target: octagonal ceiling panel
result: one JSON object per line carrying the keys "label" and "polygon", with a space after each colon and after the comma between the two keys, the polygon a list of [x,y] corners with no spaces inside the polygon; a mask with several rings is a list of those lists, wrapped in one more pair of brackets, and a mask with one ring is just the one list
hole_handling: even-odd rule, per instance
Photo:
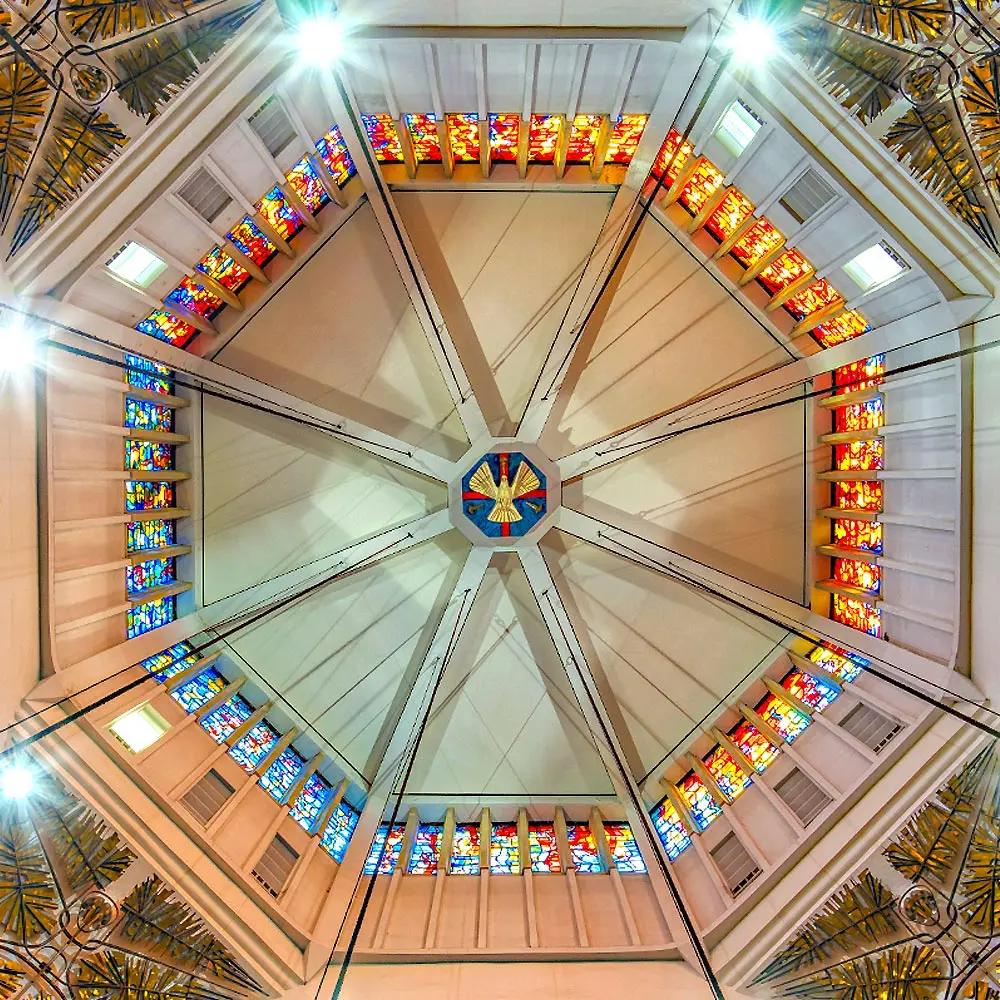
{"label": "octagonal ceiling panel", "polygon": [[366,202],[335,232],[215,357],[221,363],[379,430],[453,459],[462,454],[468,443],[452,401],[370,206]]}
{"label": "octagonal ceiling panel", "polygon": [[396,200],[463,358],[492,432],[499,436],[513,434],[587,260],[598,239],[613,202],[612,192],[396,192]]}
{"label": "octagonal ceiling panel", "polygon": [[203,415],[203,600],[207,604],[323,557],[361,539],[446,506],[446,486],[379,459],[318,430],[227,401],[205,397]]}

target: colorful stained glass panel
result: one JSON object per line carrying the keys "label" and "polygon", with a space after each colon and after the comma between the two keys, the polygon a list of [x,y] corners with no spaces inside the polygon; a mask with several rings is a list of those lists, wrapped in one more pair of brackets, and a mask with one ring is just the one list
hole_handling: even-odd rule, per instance
{"label": "colorful stained glass panel", "polygon": [[623,114],[612,120],[612,125],[605,162],[626,165],[630,163],[634,156],[646,125],[648,118],[647,114]]}
{"label": "colorful stained glass panel", "polygon": [[492,829],[490,848],[490,872],[502,874],[517,874],[519,870],[519,844],[518,833],[516,824],[493,824]]}
{"label": "colorful stained glass panel", "polygon": [[437,126],[437,120],[434,114],[421,114],[405,114],[405,119],[415,157],[418,163],[441,163],[442,157]]}
{"label": "colorful stained glass panel", "polygon": [[363,114],[361,118],[377,160],[382,163],[403,163],[403,155],[394,120],[387,114]]}
{"label": "colorful stained glass panel", "polygon": [[676,789],[687,805],[693,819],[700,830],[705,830],[721,813],[721,806],[714,798],[700,777],[692,771],[676,785]]}
{"label": "colorful stained glass panel", "polygon": [[516,114],[505,114],[491,114],[489,120],[491,159],[496,162],[516,162],[517,156],[520,125],[520,117]]}
{"label": "colorful stained glass panel", "polygon": [[754,207],[752,202],[740,191],[735,188],[730,188],[714,211],[710,215],[705,224],[705,228],[721,243],[730,238],[751,215]]}
{"label": "colorful stained glass panel", "polygon": [[593,158],[604,116],[595,114],[579,114],[574,117],[567,148],[567,164],[590,164]]}
{"label": "colorful stained glass panel", "polygon": [[455,827],[450,864],[450,874],[478,874],[480,869],[480,830],[478,824],[460,824]]}
{"label": "colorful stained glass panel", "polygon": [[833,579],[838,582],[850,586],[858,587],[864,590],[876,593],[880,592],[881,573],[878,565],[851,559],[835,558],[833,566]]}
{"label": "colorful stained glass panel", "polygon": [[170,379],[171,369],[135,355],[125,354],[125,362],[128,367],[126,373],[126,381],[132,386],[166,395],[171,393],[173,387]]}
{"label": "colorful stained glass panel", "polygon": [[791,743],[809,726],[810,720],[808,716],[770,692],[756,707],[756,713],[787,743]]}
{"label": "colorful stained glass panel", "polygon": [[334,810],[321,837],[320,845],[339,865],[342,861],[351,838],[359,820],[359,814],[350,806],[342,801]]}
{"label": "colorful stained glass panel", "polygon": [[695,168],[680,193],[677,201],[692,215],[697,215],[722,184],[724,175],[707,160],[702,160]]}
{"label": "colorful stained glass panel", "polygon": [[172,557],[165,559],[151,559],[127,568],[126,573],[127,592],[130,597],[134,597],[144,591],[157,587],[163,586],[176,581],[175,561]]}
{"label": "colorful stained glass panel", "polygon": [[253,772],[259,763],[264,760],[278,740],[280,735],[276,729],[264,720],[260,720],[229,749],[229,755],[248,773]]}
{"label": "colorful stained glass panel", "polygon": [[727,750],[721,746],[716,746],[703,760],[708,770],[715,779],[724,794],[731,800],[736,799],[742,792],[746,788],[752,784],[752,778],[744,772],[742,768]]}
{"label": "colorful stained glass panel", "polygon": [[127,638],[133,638],[176,620],[176,605],[175,596],[165,597],[129,609],[127,613]]}
{"label": "colorful stained glass panel", "polygon": [[305,760],[293,747],[289,746],[282,751],[259,778],[260,785],[279,803],[283,801],[287,793],[298,777],[305,765]]}
{"label": "colorful stained glass panel", "polygon": [[836,432],[849,432],[874,429],[881,427],[884,421],[884,407],[882,398],[874,398],[861,403],[854,403],[842,406],[837,406],[834,410],[834,428]]}
{"label": "colorful stained glass panel", "polygon": [[174,447],[169,444],[142,440],[128,439],[125,443],[125,469],[140,471],[164,471],[173,469],[174,459]]}
{"label": "colorful stained glass panel", "polygon": [[529,160],[533,162],[553,162],[558,142],[563,118],[559,114],[531,115],[529,138]]}
{"label": "colorful stained glass panel", "polygon": [[247,215],[226,235],[228,239],[247,257],[260,267],[265,265],[278,253],[277,248]]}
{"label": "colorful stained glass panel", "polygon": [[604,822],[604,828],[613,864],[619,872],[632,873],[645,873],[647,870],[634,836],[629,824],[624,822]]}
{"label": "colorful stained glass panel", "polygon": [[871,511],[875,512],[882,511],[883,485],[880,481],[862,481],[835,482],[834,487],[834,506],[839,508]]}
{"label": "colorful stained glass panel", "polygon": [[125,488],[126,511],[131,512],[158,509],[168,509],[174,506],[175,494],[174,485],[170,483],[158,483],[141,481],[126,481]]}
{"label": "colorful stained glass panel", "polygon": [[289,812],[290,817],[307,831],[311,832],[321,813],[334,793],[331,785],[315,770],[307,779],[302,789],[294,801]]}
{"label": "colorful stained glass panel", "polygon": [[438,871],[443,826],[435,824],[419,824],[414,839],[413,847],[406,872],[411,874],[435,875]]}
{"label": "colorful stained glass panel", "polygon": [[816,646],[809,654],[808,659],[822,668],[842,682],[853,682],[867,665],[868,661],[861,656],[838,649],[824,646]]}
{"label": "colorful stained glass panel", "polygon": [[220,312],[224,304],[223,300],[189,277],[185,277],[176,288],[165,297],[164,302],[168,305],[173,304],[186,308],[189,312],[202,316],[206,319],[211,320]]}
{"label": "colorful stained glass panel", "polygon": [[879,608],[852,597],[833,594],[831,618],[837,621],[869,634],[877,638],[881,638],[881,614]]}
{"label": "colorful stained glass panel", "polygon": [[220,705],[209,713],[199,724],[212,736],[216,743],[222,743],[245,722],[254,712],[253,706],[241,696],[237,694]]}
{"label": "colorful stained glass panel", "polygon": [[567,837],[571,861],[573,866],[577,872],[586,873],[599,873],[603,870],[599,852],[591,827],[588,823],[567,824]]}
{"label": "colorful stained glass panel", "polygon": [[832,347],[861,335],[871,328],[868,322],[860,313],[852,310],[842,313],[836,317],[821,324],[811,332],[814,337],[823,347]]}
{"label": "colorful stained glass panel", "polygon": [[553,824],[529,824],[529,852],[531,868],[534,872],[560,873],[562,869],[555,830]]}
{"label": "colorful stained glass panel", "polygon": [[836,686],[820,677],[802,671],[797,668],[793,668],[786,674],[781,683],[783,688],[800,701],[808,705],[814,709],[822,711],[838,697],[840,692]]}
{"label": "colorful stained glass panel", "polygon": [[749,268],[781,246],[784,240],[783,234],[778,230],[765,218],[760,218],[747,230],[733,246],[730,252],[731,256],[745,268]]}
{"label": "colorful stained glass panel", "polygon": [[691,839],[677,811],[668,798],[664,798],[652,811],[651,815],[654,826],[668,856],[672,860],[676,859],[684,850],[691,846]]}
{"label": "colorful stained glass panel", "polygon": [[884,460],[884,444],[882,439],[872,439],[874,440],[856,441],[834,445],[834,469],[842,471],[873,471],[882,469]]}
{"label": "colorful stained glass panel", "polygon": [[126,398],[125,405],[124,426],[137,429],[170,432],[173,428],[173,410],[165,406],[161,406],[145,400]]}
{"label": "colorful stained glass panel", "polygon": [[223,251],[217,245],[196,264],[198,270],[210,276],[222,286],[237,294],[250,280],[250,274],[228,254]]}
{"label": "colorful stained glass panel", "polygon": [[885,373],[885,354],[881,353],[854,363],[837,368],[834,372],[834,383],[838,395],[875,386],[883,382]]}
{"label": "colorful stained glass panel", "polygon": [[182,642],[171,647],[142,661],[138,665],[142,667],[149,672],[158,674],[157,680],[161,682],[176,674],[181,672],[200,658],[200,654],[194,653],[189,642]]}
{"label": "colorful stained glass panel", "polygon": [[156,309],[145,318],[135,325],[139,332],[183,349],[196,335],[198,331],[195,327],[168,311]]}
{"label": "colorful stained glass panel", "polygon": [[195,676],[190,678],[171,692],[171,697],[188,713],[194,712],[205,704],[218,694],[226,687],[226,679],[213,668],[209,667]]}
{"label": "colorful stained glass panel", "polygon": [[321,179],[309,157],[304,157],[285,175],[289,184],[310,212],[315,215],[331,200],[324,186]]}
{"label": "colorful stained glass panel", "polygon": [[844,301],[841,295],[825,278],[821,278],[785,301],[784,307],[796,320],[800,320],[821,310],[829,308]]}
{"label": "colorful stained glass panel", "polygon": [[791,248],[784,251],[770,264],[761,271],[757,278],[758,282],[772,295],[811,273],[813,269],[810,263],[797,249]]}
{"label": "colorful stained glass panel", "polygon": [[405,831],[405,824],[394,825],[390,831],[387,824],[381,824],[376,833],[369,856],[363,870],[363,874],[370,875],[379,874],[391,874],[395,869],[400,852]]}
{"label": "colorful stained glass panel", "polygon": [[175,522],[157,519],[147,521],[127,523],[126,528],[127,549],[129,553],[164,547],[175,544]]}
{"label": "colorful stained glass panel", "polygon": [[665,189],[670,187],[677,179],[693,153],[693,146],[686,141],[682,141],[682,135],[675,130],[671,129],[660,149],[653,167],[653,178],[658,178],[666,171],[666,177],[662,186]]}
{"label": "colorful stained glass panel", "polygon": [[832,523],[832,539],[834,544],[847,548],[860,549],[877,553],[882,553],[882,525],[878,522],[871,522],[852,519],[835,519]]}
{"label": "colorful stained glass panel", "polygon": [[304,224],[300,215],[288,203],[279,186],[275,185],[270,191],[266,193],[256,205],[257,210],[275,233],[283,239],[287,241],[300,231]]}
{"label": "colorful stained glass panel", "polygon": [[478,163],[480,159],[480,140],[479,117],[476,113],[463,113],[461,114],[448,114],[446,119],[449,141],[453,159],[455,163]]}
{"label": "colorful stained glass panel", "polygon": [[754,725],[745,719],[739,723],[729,732],[729,737],[750,762],[758,773],[763,773],[766,769],[778,756],[779,752]]}
{"label": "colorful stained glass panel", "polygon": [[327,133],[316,142],[317,152],[337,184],[342,187],[355,174],[355,166],[343,138],[338,126],[334,125]]}

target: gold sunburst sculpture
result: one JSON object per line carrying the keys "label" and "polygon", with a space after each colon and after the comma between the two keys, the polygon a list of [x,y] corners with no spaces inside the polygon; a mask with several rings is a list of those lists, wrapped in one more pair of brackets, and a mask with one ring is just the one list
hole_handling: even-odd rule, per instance
{"label": "gold sunburst sculpture", "polygon": [[514,475],[513,481],[509,483],[507,472],[502,470],[499,485],[494,481],[492,472],[487,462],[483,461],[471,478],[469,484],[472,489],[494,501],[494,505],[488,516],[488,520],[495,523],[506,524],[522,520],[522,515],[515,507],[513,501],[540,488],[540,482],[537,476],[526,461],[522,459]]}

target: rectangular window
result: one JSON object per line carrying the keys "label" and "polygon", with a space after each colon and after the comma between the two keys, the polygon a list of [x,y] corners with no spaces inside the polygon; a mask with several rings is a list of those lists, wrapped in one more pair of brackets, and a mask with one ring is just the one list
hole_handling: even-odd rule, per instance
{"label": "rectangular window", "polygon": [[654,825],[669,859],[674,860],[686,849],[691,845],[691,838],[686,830],[676,809],[668,798],[664,798],[651,812]]}
{"label": "rectangular window", "polygon": [[726,150],[736,157],[740,156],[763,125],[762,120],[741,101],[737,99],[726,109],[712,134]]}
{"label": "rectangular window", "polygon": [[145,704],[124,714],[113,721],[109,728],[118,741],[133,753],[139,753],[153,744],[165,734],[170,727],[162,715],[149,705]]}
{"label": "rectangular window", "polygon": [[520,851],[517,824],[493,824],[490,848],[490,872],[501,874],[518,874],[520,870]]}
{"label": "rectangular window", "polygon": [[183,796],[182,800],[185,805],[202,823],[207,824],[218,812],[235,790],[219,773],[212,769],[205,775]]}
{"label": "rectangular window", "polygon": [[684,800],[695,822],[700,830],[705,830],[721,813],[721,806],[715,800],[707,787],[698,775],[691,771],[676,786],[677,791]]}
{"label": "rectangular window", "polygon": [[560,873],[562,869],[555,831],[553,824],[529,824],[529,852],[532,871],[539,872]]}
{"label": "rectangular window", "polygon": [[333,794],[333,787],[317,772],[313,772],[306,781],[301,791],[294,801],[288,815],[308,832],[312,832],[313,827],[328,802]]}
{"label": "rectangular window", "polygon": [[[400,852],[405,831],[405,824],[394,825],[390,831],[387,824],[382,824],[378,829],[362,873],[368,875],[378,874],[391,874],[395,869]],[[383,853],[383,844],[385,848]]]}
{"label": "rectangular window", "polygon": [[775,791],[795,814],[804,825],[808,826],[830,803],[831,799],[801,771],[797,768],[775,785]]}
{"label": "rectangular window", "polygon": [[439,859],[443,826],[436,824],[420,824],[417,829],[407,869],[408,874],[436,875],[438,871]]}
{"label": "rectangular window", "polygon": [[258,783],[279,803],[283,802],[286,795],[305,765],[305,760],[294,748],[289,746],[284,749],[261,776]]}
{"label": "rectangular window", "polygon": [[212,711],[201,721],[201,725],[217,743],[222,743],[245,722],[253,715],[254,708],[243,697],[237,694],[220,705]]}
{"label": "rectangular window", "polygon": [[289,877],[300,854],[279,835],[276,835],[254,867],[252,873],[270,895],[277,897]]}
{"label": "rectangular window", "polygon": [[450,874],[473,875],[478,874],[480,869],[480,830],[478,824],[458,824],[455,829],[452,847],[450,866]]}
{"label": "rectangular window", "polygon": [[842,728],[878,754],[902,729],[899,723],[867,705],[859,704],[847,714],[840,724]]}
{"label": "rectangular window", "polygon": [[594,836],[589,823],[567,824],[567,836],[572,863],[577,872],[586,873],[598,873],[602,871],[600,856]]}
{"label": "rectangular window", "polygon": [[288,116],[277,97],[271,97],[249,118],[248,122],[251,128],[261,141],[272,157],[276,156],[296,138],[295,130]]}
{"label": "rectangular window", "polygon": [[863,251],[842,267],[844,271],[859,287],[864,292],[892,281],[906,270],[908,266],[897,253],[883,241]]}
{"label": "rectangular window", "polygon": [[176,619],[176,603],[174,595],[147,602],[129,609],[127,613],[127,637],[132,638],[160,627]]}
{"label": "rectangular window", "polygon": [[797,221],[801,224],[824,208],[835,196],[836,192],[815,169],[810,167],[797,179],[779,200],[779,204]]}
{"label": "rectangular window", "polygon": [[454,163],[478,163],[480,159],[480,134],[478,114],[473,113],[447,114],[447,122],[448,134]]}
{"label": "rectangular window", "polygon": [[215,220],[232,200],[225,189],[203,168],[199,167],[181,187],[177,193],[193,210],[208,222]]}
{"label": "rectangular window", "polygon": [[130,241],[120,248],[111,259],[105,264],[111,272],[129,282],[142,288],[146,288],[161,274],[166,270],[167,264],[154,253],[136,242]]}
{"label": "rectangular window", "polygon": [[222,692],[226,685],[226,679],[212,667],[208,667],[196,676],[189,679],[171,692],[171,696],[188,713],[196,711],[218,694]]}
{"label": "rectangular window", "polygon": [[279,734],[276,729],[263,719],[255,725],[235,743],[229,751],[230,756],[248,773],[253,772],[258,764],[267,756],[279,738]]}
{"label": "rectangular window", "polygon": [[359,813],[346,803],[342,801],[334,810],[321,837],[320,845],[338,864],[342,862],[348,845],[359,820]]}
{"label": "rectangular window", "polygon": [[709,852],[725,883],[734,897],[739,895],[750,883],[760,875],[760,869],[750,856],[734,833],[730,833]]}
{"label": "rectangular window", "polygon": [[604,827],[611,856],[612,862],[617,870],[624,873],[645,873],[647,870],[629,823],[623,822],[604,822]]}

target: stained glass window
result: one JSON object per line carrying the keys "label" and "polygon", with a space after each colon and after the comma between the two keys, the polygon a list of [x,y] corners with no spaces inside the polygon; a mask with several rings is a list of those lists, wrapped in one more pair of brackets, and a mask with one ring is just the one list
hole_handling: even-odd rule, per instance
{"label": "stained glass window", "polygon": [[128,427],[146,430],[167,431],[173,431],[173,411],[169,407],[161,406],[145,400],[126,398],[125,403],[125,410],[124,425]]}
{"label": "stained glass window", "polygon": [[441,163],[442,157],[437,127],[437,120],[434,114],[420,114],[405,114],[405,119],[417,163]]}
{"label": "stained glass window", "polygon": [[700,830],[705,830],[721,813],[721,805],[714,800],[712,795],[700,777],[691,771],[675,786],[687,805],[694,821]]}
{"label": "stained glass window", "polygon": [[834,483],[834,505],[839,508],[850,509],[860,509],[876,512],[882,510],[883,484],[879,481],[848,481]]}
{"label": "stained glass window", "polygon": [[200,654],[193,653],[191,645],[187,642],[182,642],[171,647],[142,661],[138,665],[142,667],[149,672],[158,674],[157,680],[162,681],[186,669],[200,658]]}
{"label": "stained glass window", "polygon": [[708,770],[713,776],[723,792],[731,800],[735,800],[742,792],[746,788],[752,784],[752,778],[744,772],[742,768],[727,750],[721,746],[716,746],[703,760]]}
{"label": "stained glass window", "polygon": [[882,553],[882,525],[878,522],[871,522],[852,519],[834,519],[832,523],[832,537],[834,544],[847,548],[860,549],[877,553]]}
{"label": "stained glass window", "polygon": [[311,832],[325,806],[334,793],[331,785],[315,770],[307,779],[301,791],[294,801],[289,812],[290,817],[302,826],[307,832]]}
{"label": "stained glass window", "polygon": [[419,824],[414,839],[413,848],[406,871],[410,874],[434,875],[438,871],[441,842],[443,831],[443,826],[435,824]]}
{"label": "stained glass window", "polygon": [[274,727],[263,719],[257,723],[232,746],[228,754],[248,773],[253,772],[258,764],[266,757],[278,740],[280,735]]}
{"label": "stained glass window", "polygon": [[125,466],[126,470],[149,471],[160,471],[173,469],[174,459],[174,449],[172,445],[142,440],[128,439],[125,443]]}
{"label": "stained glass window", "polygon": [[847,652],[834,647],[816,646],[809,654],[808,659],[822,668],[842,682],[850,682],[856,679],[868,664],[866,659],[856,654]]}
{"label": "stained glass window", "polygon": [[884,460],[884,446],[882,438],[862,441],[854,441],[836,445],[834,449],[834,469],[844,471],[869,471],[882,469]]}
{"label": "stained glass window", "polygon": [[289,184],[305,205],[308,210],[314,215],[330,201],[329,196],[309,157],[304,157],[285,175]]}
{"label": "stained glass window", "polygon": [[127,568],[126,573],[127,592],[129,596],[133,597],[143,591],[169,584],[176,581],[175,566],[175,561],[172,557],[165,559],[151,559]]}
{"label": "stained glass window", "polygon": [[480,162],[480,140],[479,117],[476,113],[462,113],[460,114],[448,114],[446,118],[450,145],[453,159],[455,163],[461,163]]}
{"label": "stained glass window", "polygon": [[884,406],[881,398],[867,400],[862,403],[854,403],[843,406],[837,406],[834,410],[834,427],[836,432],[851,432],[861,430],[876,429],[882,426],[884,419]]}
{"label": "stained glass window", "polygon": [[[387,824],[381,824],[376,833],[369,856],[363,870],[363,874],[370,875],[376,874],[376,865],[378,874],[391,874],[394,870],[401,850],[405,829],[403,824],[394,825],[390,832]],[[385,843],[385,851],[379,864],[379,858],[383,847]]]}
{"label": "stained glass window", "polygon": [[588,823],[567,824],[567,837],[571,861],[576,871],[583,873],[600,873],[602,869],[601,859],[591,827]]}
{"label": "stained glass window", "polygon": [[781,683],[783,688],[800,701],[817,710],[823,710],[839,696],[838,688],[822,678],[802,671],[797,668],[793,668],[786,674]]}
{"label": "stained glass window", "polygon": [[168,306],[172,303],[185,308],[190,312],[204,317],[210,320],[215,317],[224,305],[223,300],[189,277],[185,277],[176,288],[165,297],[164,301]]}
{"label": "stained glass window", "polygon": [[343,138],[338,126],[334,124],[329,131],[316,142],[316,148],[319,155],[337,184],[342,187],[355,173],[355,166]]}
{"label": "stained glass window", "polygon": [[126,489],[126,511],[130,512],[157,509],[168,509],[174,506],[175,491],[173,483],[157,483],[141,481],[127,481],[125,485]]}
{"label": "stained glass window", "polygon": [[735,188],[730,188],[705,223],[705,227],[720,243],[730,238],[751,215],[754,207],[752,202],[740,191]]}
{"label": "stained glass window", "polygon": [[633,833],[628,823],[622,822],[605,822],[604,827],[613,863],[619,872],[634,873],[645,873],[647,869],[640,853]]}
{"label": "stained glass window", "polygon": [[480,869],[480,830],[478,824],[458,824],[455,829],[452,847],[450,866],[450,874],[478,874]]}
{"label": "stained glass window", "polygon": [[373,150],[378,161],[384,163],[399,163],[403,162],[402,148],[396,130],[396,126],[391,116],[387,114],[363,114],[361,117]]}
{"label": "stained glass window", "polygon": [[876,386],[884,381],[885,367],[885,354],[881,353],[854,363],[837,368],[834,372],[834,383],[837,395]]}
{"label": "stained glass window", "polygon": [[248,216],[242,219],[227,235],[228,239],[247,257],[260,267],[264,266],[274,257],[278,250]]}
{"label": "stained glass window", "polygon": [[209,667],[196,675],[190,678],[171,692],[171,696],[188,713],[194,712],[208,702],[226,687],[226,679],[213,668]]}
{"label": "stained glass window", "polygon": [[723,181],[723,174],[712,164],[706,160],[702,160],[694,169],[689,179],[681,191],[678,199],[679,203],[693,215],[697,215],[721,185]]}
{"label": "stained glass window", "polygon": [[682,138],[681,134],[672,128],[660,149],[653,167],[653,176],[658,179],[665,171],[667,175],[662,187],[668,188],[675,182],[693,153],[693,146],[687,141],[681,142]]}
{"label": "stained glass window", "polygon": [[293,747],[289,746],[284,749],[259,778],[260,785],[279,803],[283,801],[285,796],[295,781],[305,765],[305,760]]}
{"label": "stained glass window", "polygon": [[125,362],[128,367],[126,373],[126,381],[133,386],[166,395],[171,393],[173,387],[169,377],[172,373],[169,368],[135,355],[125,354]]}
{"label": "stained glass window", "polygon": [[784,251],[770,264],[761,271],[757,278],[758,282],[772,295],[812,272],[812,267],[808,260],[796,249],[792,248]]}
{"label": "stained glass window", "polygon": [[516,824],[493,824],[492,829],[490,849],[490,873],[510,873],[517,874],[519,870],[519,845],[518,832]]}
{"label": "stained glass window", "polygon": [[852,597],[835,594],[832,601],[832,618],[837,621],[869,634],[877,638],[881,638],[881,613],[879,608]]}
{"label": "stained glass window", "polygon": [[287,242],[291,238],[300,231],[304,224],[301,217],[287,202],[280,188],[276,186],[266,193],[256,205],[257,210],[275,233]]}
{"label": "stained glass window", "polygon": [[250,280],[250,274],[228,254],[223,251],[217,245],[196,264],[197,269],[210,276],[222,286],[237,294]]}
{"label": "stained glass window", "polygon": [[778,733],[786,743],[791,743],[807,728],[810,723],[809,716],[795,708],[772,693],[768,693],[756,706],[756,712],[770,727]]}
{"label": "stained glass window", "polygon": [[744,267],[748,269],[781,246],[784,240],[784,235],[765,218],[760,218],[753,224],[733,246],[730,252],[731,256]]}
{"label": "stained glass window", "polygon": [[175,544],[175,522],[155,519],[147,521],[126,523],[126,531],[127,549],[129,553],[164,547]]}
{"label": "stained glass window", "polygon": [[830,307],[844,301],[841,295],[825,278],[821,278],[791,297],[784,303],[784,307],[796,320],[800,320],[819,311]]}
{"label": "stained glass window", "polygon": [[654,825],[669,859],[674,860],[686,849],[691,846],[691,839],[677,811],[668,798],[665,798],[650,812]]}
{"label": "stained glass window", "polygon": [[561,115],[545,114],[537,115],[533,114],[530,121],[529,144],[529,160],[535,162],[553,162],[559,138],[562,121]]}
{"label": "stained glass window", "polygon": [[567,147],[567,164],[590,164],[592,161],[604,116],[595,114],[577,114],[573,120]]}
{"label": "stained glass window", "polygon": [[508,161],[515,162],[517,157],[520,123],[520,117],[516,114],[490,114],[489,121],[491,160],[498,162]]}
{"label": "stained glass window", "polygon": [[180,348],[185,347],[197,334],[197,329],[190,324],[165,310],[155,309],[148,316],[136,324],[136,329],[140,332]]}
{"label": "stained glass window", "polygon": [[742,720],[729,732],[729,736],[732,741],[750,762],[758,773],[763,773],[766,769],[778,756],[779,752],[753,724],[746,720]]}
{"label": "stained glass window", "polygon": [[852,339],[866,332],[871,328],[867,321],[859,312],[853,310],[842,313],[818,326],[811,333],[823,347],[831,347]]}
{"label": "stained glass window", "polygon": [[840,583],[860,588],[875,593],[880,591],[881,572],[878,565],[851,559],[834,558],[833,579]]}
{"label": "stained glass window", "polygon": [[127,613],[127,637],[131,639],[175,620],[176,616],[176,604],[175,597],[171,596],[145,603],[129,609]]}
{"label": "stained glass window", "polygon": [[358,822],[359,814],[345,802],[341,801],[334,810],[321,837],[320,845],[339,865],[342,861],[348,845]]}
{"label": "stained glass window", "polygon": [[605,163],[629,164],[634,156],[649,116],[645,114],[623,114],[612,120],[612,126]]}
{"label": "stained glass window", "polygon": [[529,824],[529,853],[532,871],[539,872],[560,873],[562,869],[555,830],[553,824]]}
{"label": "stained glass window", "polygon": [[209,713],[199,724],[212,736],[216,743],[222,743],[245,722],[254,712],[253,706],[241,696],[237,694],[220,705]]}

